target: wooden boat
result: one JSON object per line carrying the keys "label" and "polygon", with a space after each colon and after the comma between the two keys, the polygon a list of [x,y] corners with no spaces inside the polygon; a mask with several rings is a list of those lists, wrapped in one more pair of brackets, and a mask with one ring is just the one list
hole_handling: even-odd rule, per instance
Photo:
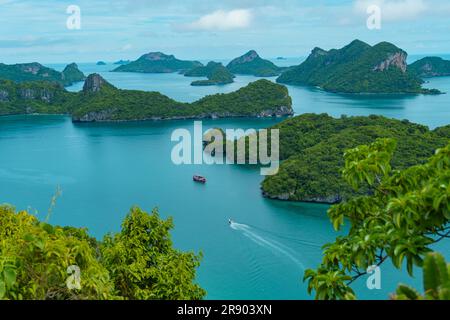
{"label": "wooden boat", "polygon": [[193,181],[201,183],[206,183],[206,178],[198,175],[194,175],[193,177]]}

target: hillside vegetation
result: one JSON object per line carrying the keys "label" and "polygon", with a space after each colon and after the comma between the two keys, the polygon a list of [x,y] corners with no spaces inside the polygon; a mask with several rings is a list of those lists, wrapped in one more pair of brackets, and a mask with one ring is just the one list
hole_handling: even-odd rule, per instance
{"label": "hillside vegetation", "polygon": [[[280,129],[280,157],[282,161],[278,175],[266,177],[262,184],[262,191],[266,197],[285,200],[336,203],[355,195],[355,191],[342,179],[340,169],[343,165],[343,155],[346,150],[364,144],[370,144],[378,138],[393,138],[398,141],[392,164],[395,169],[401,169],[422,163],[437,149],[446,145],[450,139],[450,125],[430,131],[426,126],[412,123],[406,120],[401,121],[380,116],[358,117],[344,117],[336,119],[324,114],[305,114],[284,121],[272,128]],[[360,193],[366,193],[365,189],[361,188]]]}
{"label": "hillside vegetation", "polygon": [[280,83],[296,85],[306,85],[319,87],[327,91],[339,93],[389,93],[404,93],[413,94],[424,93],[437,94],[439,90],[431,90],[422,88],[423,81],[415,73],[410,71],[406,63],[407,53],[389,42],[381,42],[373,47],[359,40],[355,40],[345,47],[328,51],[319,48],[315,48],[305,62],[284,72],[276,81]]}

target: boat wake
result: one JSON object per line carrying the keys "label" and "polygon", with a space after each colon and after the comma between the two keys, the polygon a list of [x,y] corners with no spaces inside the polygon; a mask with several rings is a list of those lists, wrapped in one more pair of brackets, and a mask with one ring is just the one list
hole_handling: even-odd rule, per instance
{"label": "boat wake", "polygon": [[231,222],[230,225],[231,228],[237,231],[239,231],[245,236],[255,243],[261,246],[276,252],[283,255],[289,259],[301,268],[304,269],[304,265],[294,256],[293,250],[277,241],[273,240],[258,234],[256,230],[251,227],[247,225],[234,222]]}

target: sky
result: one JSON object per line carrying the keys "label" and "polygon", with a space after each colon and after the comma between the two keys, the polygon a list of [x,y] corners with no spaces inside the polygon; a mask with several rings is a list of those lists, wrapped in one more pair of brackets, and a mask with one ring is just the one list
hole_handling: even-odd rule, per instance
{"label": "sky", "polygon": [[[450,0],[242,0],[15,0],[0,0],[0,62],[7,63],[31,62],[52,63],[111,61],[122,59],[135,60],[144,53],[156,51],[172,54],[181,59],[203,60],[210,59],[230,59],[241,55],[254,48],[262,57],[306,57],[315,46],[325,49],[339,48],[358,38],[372,45],[382,41],[389,41],[413,55],[450,53]],[[375,11],[366,12],[373,6],[379,7],[380,29],[368,29],[367,21]],[[77,6],[80,10],[80,29],[68,28],[67,21],[75,21],[73,11],[68,10],[69,6]]]}

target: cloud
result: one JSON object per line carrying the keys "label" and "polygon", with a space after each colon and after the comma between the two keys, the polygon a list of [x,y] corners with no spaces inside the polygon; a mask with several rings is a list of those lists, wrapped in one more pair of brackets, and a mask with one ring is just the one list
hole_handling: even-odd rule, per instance
{"label": "cloud", "polygon": [[357,0],[354,5],[354,8],[357,13],[367,15],[367,8],[372,5],[376,5],[380,7],[381,11],[382,19],[388,21],[396,21],[409,20],[414,19],[428,10],[428,7],[424,0]]}
{"label": "cloud", "polygon": [[182,30],[193,31],[224,31],[236,29],[241,29],[249,27],[252,23],[253,17],[251,10],[247,9],[238,9],[229,11],[221,10],[215,11],[209,14],[204,15],[197,20],[191,23],[185,24],[178,27],[178,29]]}

